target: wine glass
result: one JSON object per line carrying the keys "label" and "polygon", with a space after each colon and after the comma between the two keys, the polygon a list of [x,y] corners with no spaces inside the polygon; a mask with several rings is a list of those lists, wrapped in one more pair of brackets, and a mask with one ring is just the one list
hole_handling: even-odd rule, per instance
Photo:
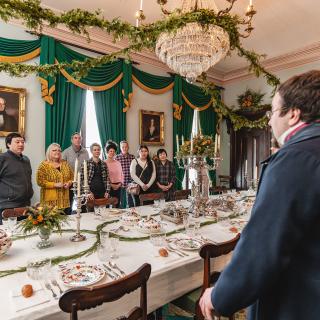
{"label": "wine glass", "polygon": [[12,236],[14,233],[14,231],[16,227],[17,221],[17,217],[8,217],[8,228]]}
{"label": "wine glass", "polygon": [[101,245],[106,247],[108,246],[109,238],[109,231],[107,231],[101,230],[99,234],[100,236],[100,241]]}
{"label": "wine glass", "polygon": [[189,216],[190,215],[186,214],[184,215],[183,216],[183,222],[184,228],[186,231],[186,229],[189,224]]}
{"label": "wine glass", "polygon": [[107,247],[103,245],[99,245],[97,249],[97,255],[100,261],[103,263],[109,260],[109,251]]}
{"label": "wine glass", "polygon": [[118,257],[117,251],[119,244],[119,238],[115,237],[114,238],[110,238],[110,244],[112,252],[111,257],[110,255],[111,259],[117,259]]}

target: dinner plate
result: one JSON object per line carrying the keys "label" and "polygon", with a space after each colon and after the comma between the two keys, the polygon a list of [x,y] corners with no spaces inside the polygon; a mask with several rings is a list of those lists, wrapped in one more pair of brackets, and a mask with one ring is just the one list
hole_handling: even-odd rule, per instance
{"label": "dinner plate", "polygon": [[201,240],[191,239],[177,239],[174,243],[179,249],[192,251],[197,250],[203,245],[203,242],[199,241]]}
{"label": "dinner plate", "polygon": [[106,215],[113,216],[121,215],[124,212],[120,209],[110,208],[111,209],[107,208],[106,209],[105,211]]}
{"label": "dinner plate", "polygon": [[63,282],[66,286],[73,287],[79,287],[91,285],[100,281],[105,275],[105,271],[98,266],[82,264],[75,264],[65,268],[60,271],[60,275]]}

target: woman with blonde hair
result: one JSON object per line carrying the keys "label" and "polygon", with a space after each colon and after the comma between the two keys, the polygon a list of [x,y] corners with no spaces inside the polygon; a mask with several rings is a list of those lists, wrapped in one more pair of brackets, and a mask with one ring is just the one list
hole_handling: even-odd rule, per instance
{"label": "woman with blonde hair", "polygon": [[39,166],[36,174],[37,184],[41,187],[40,194],[40,204],[43,205],[57,206],[60,209],[67,209],[70,207],[69,194],[69,189],[72,184],[73,174],[72,168],[70,166],[67,161],[63,160],[62,158],[60,145],[56,143],[52,143],[47,149],[46,154],[46,160],[42,161]]}

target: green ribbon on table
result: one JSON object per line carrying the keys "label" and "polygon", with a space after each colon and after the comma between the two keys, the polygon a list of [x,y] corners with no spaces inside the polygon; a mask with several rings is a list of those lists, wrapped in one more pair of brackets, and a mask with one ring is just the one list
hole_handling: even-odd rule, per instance
{"label": "green ribbon on table", "polygon": [[[51,258],[51,264],[56,265],[69,260],[78,259],[84,256],[88,256],[94,253],[97,249],[100,244],[100,232],[109,224],[113,223],[118,222],[118,218],[117,220],[107,221],[97,225],[96,230],[92,230],[82,229],[79,231],[82,233],[94,234],[96,236],[96,240],[91,247],[88,248],[77,253],[65,256],[59,256]],[[122,241],[143,241],[149,239],[149,236],[133,237],[124,237],[111,232],[110,237],[118,237]],[[26,267],[18,267],[20,268],[5,270],[0,270],[0,278],[14,274],[26,271]],[[15,241],[31,237],[38,235],[37,233],[32,233],[34,234],[20,236],[16,236],[11,240]],[[176,229],[165,234],[168,236],[173,235],[182,231],[185,228],[180,228]],[[200,226],[201,227],[217,223],[216,219],[211,221],[206,221],[201,223]],[[77,230],[71,229],[62,229],[60,233],[71,233]],[[227,219],[232,219],[241,215],[239,214],[231,214]],[[59,233],[59,231],[52,231],[55,233]],[[155,214],[151,216],[155,216],[159,214]]]}

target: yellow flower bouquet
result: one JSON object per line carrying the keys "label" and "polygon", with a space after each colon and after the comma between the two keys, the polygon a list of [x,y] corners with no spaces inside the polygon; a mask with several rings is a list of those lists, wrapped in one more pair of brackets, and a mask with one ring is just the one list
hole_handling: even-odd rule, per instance
{"label": "yellow flower bouquet", "polygon": [[34,207],[27,207],[25,214],[28,217],[20,223],[19,228],[25,234],[37,231],[42,241],[38,243],[38,248],[45,248],[53,245],[48,240],[53,230],[57,230],[60,234],[62,230],[62,224],[67,222],[68,216],[65,215],[63,211],[55,207],[44,205],[46,206],[40,206],[38,205]]}
{"label": "yellow flower bouquet", "polygon": [[210,136],[200,134],[195,136],[194,135],[192,142],[190,141],[186,141],[180,146],[179,150],[176,155],[177,158],[180,159],[189,155],[206,157],[211,158],[215,157],[215,143],[214,139]]}

